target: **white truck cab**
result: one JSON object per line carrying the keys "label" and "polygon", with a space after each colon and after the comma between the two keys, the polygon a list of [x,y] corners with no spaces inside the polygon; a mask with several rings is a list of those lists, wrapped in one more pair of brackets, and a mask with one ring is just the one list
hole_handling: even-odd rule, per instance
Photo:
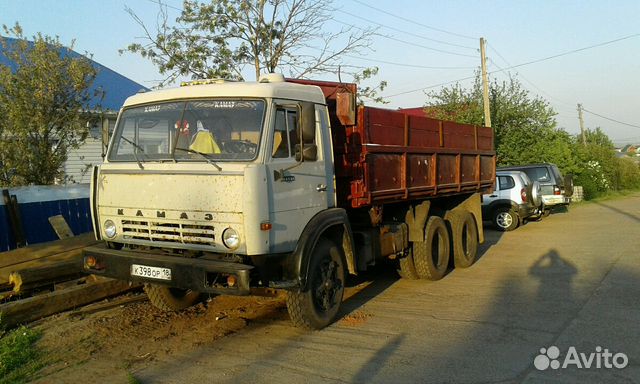
{"label": "white truck cab", "polygon": [[[213,252],[228,252],[249,255],[292,251],[305,225],[313,215],[334,205],[331,143],[328,126],[328,116],[322,93],[318,88],[287,83],[272,76],[258,83],[217,82],[213,84],[189,85],[174,89],[138,94],[127,99],[118,120],[107,156],[97,175],[94,193],[97,198],[95,222],[98,236],[112,243]],[[299,121],[304,108],[311,118],[310,129],[301,146]],[[316,155],[300,161],[296,158],[302,146]],[[279,180],[266,176],[284,172]]]}

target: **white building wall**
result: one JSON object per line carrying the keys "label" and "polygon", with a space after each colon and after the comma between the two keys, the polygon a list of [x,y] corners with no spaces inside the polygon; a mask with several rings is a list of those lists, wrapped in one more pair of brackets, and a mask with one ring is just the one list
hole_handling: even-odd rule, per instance
{"label": "white building wall", "polygon": [[91,179],[91,170],[93,166],[101,164],[102,160],[102,142],[100,138],[94,138],[89,136],[83,145],[78,148],[69,151],[67,160],[64,165],[64,171],[69,183],[90,183]]}

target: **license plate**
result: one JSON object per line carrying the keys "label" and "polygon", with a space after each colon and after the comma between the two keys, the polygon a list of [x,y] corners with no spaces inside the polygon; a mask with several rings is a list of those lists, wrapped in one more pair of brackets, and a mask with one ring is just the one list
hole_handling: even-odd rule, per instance
{"label": "license plate", "polygon": [[131,267],[131,275],[136,276],[153,279],[166,280],[171,280],[171,269],[134,264]]}

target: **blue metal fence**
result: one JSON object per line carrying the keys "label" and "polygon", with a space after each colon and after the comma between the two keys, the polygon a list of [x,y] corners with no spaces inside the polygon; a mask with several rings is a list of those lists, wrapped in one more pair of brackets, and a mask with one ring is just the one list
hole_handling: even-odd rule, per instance
{"label": "blue metal fence", "polygon": [[[68,186],[36,186],[9,188],[10,195],[16,195],[25,235],[28,244],[33,244],[55,240],[57,236],[47,219],[52,216],[63,215],[75,235],[93,231],[92,226],[89,199],[89,184],[76,184]],[[0,198],[0,251],[7,251],[16,247],[15,239],[12,232],[7,210]]]}

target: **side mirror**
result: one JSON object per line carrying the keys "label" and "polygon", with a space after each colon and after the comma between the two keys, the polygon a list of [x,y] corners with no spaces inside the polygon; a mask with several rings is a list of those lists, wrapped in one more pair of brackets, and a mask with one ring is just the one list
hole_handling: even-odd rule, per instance
{"label": "side mirror", "polygon": [[310,144],[315,142],[316,117],[315,114],[315,105],[310,102],[302,102],[301,105],[300,126],[301,128],[301,142],[305,144]]}
{"label": "side mirror", "polygon": [[317,161],[317,145],[313,144],[305,144],[302,152],[302,159],[300,155],[301,149],[299,144],[295,144],[295,155],[296,161]]}

